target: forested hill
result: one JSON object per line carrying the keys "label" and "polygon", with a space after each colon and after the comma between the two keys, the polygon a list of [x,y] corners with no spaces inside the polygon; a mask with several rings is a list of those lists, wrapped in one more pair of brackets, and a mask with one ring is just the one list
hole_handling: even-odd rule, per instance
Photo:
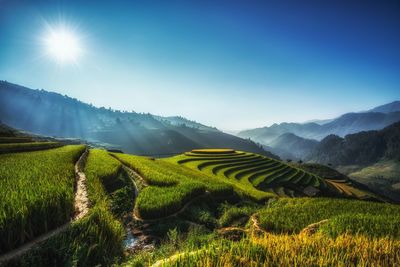
{"label": "forested hill", "polygon": [[321,141],[309,156],[309,160],[324,164],[331,164],[335,166],[340,165],[367,165],[372,164],[384,159],[400,160],[400,121],[387,127],[379,131],[366,131],[354,134],[348,135],[343,138],[335,135],[329,135]]}
{"label": "forested hill", "polygon": [[39,134],[51,136],[71,138],[79,138],[98,143],[110,148],[120,149],[126,152],[138,154],[158,154],[178,153],[197,148],[220,147],[226,147],[273,156],[251,141],[221,132],[215,128],[206,126],[196,122],[180,117],[164,117],[147,114],[114,110],[102,107],[98,108],[73,98],[56,93],[43,90],[34,90],[0,80],[0,120],[9,126]]}

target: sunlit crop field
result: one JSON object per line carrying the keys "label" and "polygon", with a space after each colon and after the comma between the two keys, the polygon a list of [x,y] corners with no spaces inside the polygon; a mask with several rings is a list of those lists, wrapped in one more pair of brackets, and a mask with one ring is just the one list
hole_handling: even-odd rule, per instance
{"label": "sunlit crop field", "polygon": [[361,233],[373,237],[384,237],[389,236],[395,238],[400,238],[400,227],[397,226],[400,219],[400,205],[354,200],[323,198],[299,198],[297,199],[280,199],[257,213],[260,221],[260,226],[267,231],[297,233],[308,225],[327,219],[327,223],[322,225],[320,230],[331,236],[337,236],[341,234],[348,233],[356,234]]}
{"label": "sunlit crop field", "polygon": [[0,154],[6,153],[23,152],[33,151],[38,150],[42,150],[59,147],[63,145],[62,144],[57,142],[30,142],[26,143],[0,143]]}
{"label": "sunlit crop field", "polygon": [[321,177],[274,159],[256,154],[228,149],[203,149],[199,150],[195,150],[167,159],[167,161],[171,162],[200,171],[208,175],[217,177],[222,180],[231,184],[245,192],[253,199],[259,201],[267,199],[274,195],[284,197],[291,197],[304,196],[308,194],[306,188],[311,187],[321,194],[339,194],[339,191],[334,187],[328,184]]}
{"label": "sunlit crop field", "polygon": [[218,197],[231,196],[233,192],[232,186],[217,179],[186,168],[182,168],[173,164],[160,160],[156,160],[143,157],[123,154],[112,154],[129,167],[137,172],[146,180],[149,185],[141,191],[137,200],[135,210],[143,218],[155,218],[169,215],[177,211],[190,200],[198,196],[203,195],[207,192],[212,196]]}
{"label": "sunlit crop field", "polygon": [[74,183],[75,179],[74,168],[75,163],[83,152],[85,147],[81,145],[76,145],[42,151],[7,154],[0,155],[0,234],[0,252],[4,252],[16,247],[64,223],[69,220],[73,212],[74,190]]}
{"label": "sunlit crop field", "polygon": [[164,261],[162,266],[396,266],[400,260],[400,241],[387,238],[372,238],[360,235],[355,236],[346,234],[333,238],[328,238],[322,234],[318,234],[310,236],[304,235],[292,235],[284,234],[280,235],[272,234],[266,234],[261,236],[251,236],[238,242],[234,242],[227,240],[222,240],[214,242],[197,251],[185,252],[176,257],[172,257]]}

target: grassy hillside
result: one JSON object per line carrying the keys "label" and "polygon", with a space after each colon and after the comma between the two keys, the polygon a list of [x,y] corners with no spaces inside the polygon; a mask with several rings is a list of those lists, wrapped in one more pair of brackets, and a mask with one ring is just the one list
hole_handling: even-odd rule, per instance
{"label": "grassy hillside", "polygon": [[373,188],[382,193],[400,202],[400,161],[396,160],[384,160],[377,163],[354,172],[350,172],[349,176],[356,181],[367,185],[371,188]]}
{"label": "grassy hillside", "polygon": [[267,199],[272,195],[284,197],[294,197],[311,195],[324,196],[342,196],[363,199],[373,198],[374,194],[369,194],[367,191],[358,189],[348,181],[344,179],[333,179],[328,177],[322,176],[318,173],[311,172],[293,164],[289,165],[280,161],[259,155],[246,152],[227,150],[218,152],[206,149],[204,150],[197,150],[173,157],[166,160],[201,172],[218,178],[234,186],[243,190],[251,199],[260,201]]}
{"label": "grassy hillside", "polygon": [[168,216],[179,210],[188,202],[194,198],[208,193],[210,197],[229,197],[233,195],[232,186],[215,178],[206,176],[187,169],[181,168],[165,161],[143,157],[123,154],[113,153],[114,156],[124,164],[136,171],[143,177],[149,186],[145,187],[140,193],[135,205],[135,213],[142,218],[148,219]]}

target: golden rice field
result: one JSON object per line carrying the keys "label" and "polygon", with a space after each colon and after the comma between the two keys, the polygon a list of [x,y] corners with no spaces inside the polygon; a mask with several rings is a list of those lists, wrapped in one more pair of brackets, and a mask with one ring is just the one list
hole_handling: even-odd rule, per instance
{"label": "golden rice field", "polygon": [[238,242],[226,240],[219,240],[203,247],[198,250],[185,252],[159,262],[159,266],[251,266],[396,266],[400,261],[400,241],[387,238],[371,238],[360,235],[352,235],[344,234],[332,239],[320,234],[311,235],[265,234],[260,236],[256,235],[252,235]]}

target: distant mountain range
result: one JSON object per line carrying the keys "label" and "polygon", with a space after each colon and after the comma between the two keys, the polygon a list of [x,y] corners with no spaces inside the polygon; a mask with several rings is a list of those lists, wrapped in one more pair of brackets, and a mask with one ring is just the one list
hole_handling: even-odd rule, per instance
{"label": "distant mountain range", "polygon": [[284,133],[276,138],[271,142],[265,148],[273,153],[279,155],[283,159],[304,159],[304,156],[310,154],[313,150],[313,149],[317,147],[319,142],[315,140],[303,138],[291,133]]}
{"label": "distant mountain range", "polygon": [[337,118],[324,123],[319,122],[299,123],[287,123],[273,124],[272,126],[252,129],[239,132],[238,136],[251,139],[267,145],[280,135],[287,133],[292,133],[298,136],[305,138],[320,140],[330,134],[334,134],[342,137],[346,135],[362,131],[373,130],[378,130],[387,126],[400,120],[400,101],[396,101],[382,106],[377,107],[367,112],[353,113],[347,113]]}
{"label": "distant mountain range", "polygon": [[369,111],[369,112],[373,112],[388,113],[400,111],[400,101],[395,101],[390,103],[376,107],[370,110]]}
{"label": "distant mountain range", "polygon": [[271,126],[247,130],[239,132],[238,136],[250,139],[260,143],[274,153],[278,154],[281,158],[304,159],[317,144],[316,140],[321,140],[330,135],[335,135],[339,137],[343,137],[349,134],[357,133],[362,131],[379,130],[400,120],[400,101],[396,101],[391,103],[377,107],[365,112],[353,113],[347,113],[333,120],[322,120],[305,123],[286,123],[274,124]]}
{"label": "distant mountain range", "polygon": [[0,122],[15,128],[43,135],[68,138],[80,138],[108,148],[119,149],[130,153],[152,155],[159,155],[173,153],[179,153],[197,148],[226,147],[253,152],[269,156],[276,157],[252,141],[221,132],[217,129],[180,117],[166,117],[107,109],[103,107],[98,108],[67,96],[43,90],[34,90],[0,80]]}

